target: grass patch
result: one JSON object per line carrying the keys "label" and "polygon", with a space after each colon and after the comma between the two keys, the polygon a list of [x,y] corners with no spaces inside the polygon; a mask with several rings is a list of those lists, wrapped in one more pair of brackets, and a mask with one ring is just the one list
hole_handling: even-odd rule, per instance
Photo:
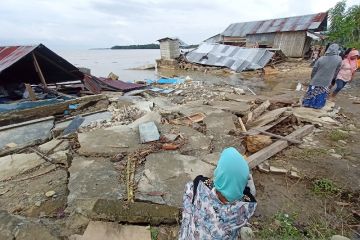
{"label": "grass patch", "polygon": [[307,149],[303,149],[299,150],[297,149],[290,153],[288,157],[298,160],[307,159],[313,159],[318,158],[327,154],[327,150],[322,148],[305,148]]}
{"label": "grass patch", "polygon": [[290,215],[283,213],[277,213],[273,218],[271,223],[266,226],[257,233],[256,239],[260,239],[279,240],[277,239],[286,240],[295,240],[312,239],[317,240],[321,239],[326,240],[330,239],[330,237],[336,234],[336,230],[331,227],[328,222],[324,219],[318,220],[312,219],[305,225],[300,224],[296,222],[297,215],[295,214]]}
{"label": "grass patch", "polygon": [[150,227],[151,239],[152,240],[157,240],[158,238],[159,233],[159,229],[154,227]]}
{"label": "grass patch", "polygon": [[313,191],[317,194],[327,195],[330,194],[335,194],[339,192],[339,190],[340,190],[332,180],[326,178],[322,178],[322,179],[315,180],[313,183]]}
{"label": "grass patch", "polygon": [[335,141],[344,140],[348,138],[349,134],[344,131],[340,130],[332,130],[329,134],[329,138],[333,141]]}
{"label": "grass patch", "polygon": [[301,232],[295,225],[295,215],[292,216],[284,213],[279,213],[275,214],[273,223],[267,228],[262,229],[258,234],[260,239],[280,239],[289,240],[295,239],[293,240],[299,239],[303,239],[304,237]]}

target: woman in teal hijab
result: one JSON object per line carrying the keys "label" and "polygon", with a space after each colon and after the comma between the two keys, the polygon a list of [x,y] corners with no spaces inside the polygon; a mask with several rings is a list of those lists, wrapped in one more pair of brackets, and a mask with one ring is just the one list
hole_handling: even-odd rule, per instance
{"label": "woman in teal hijab", "polygon": [[216,168],[214,172],[214,183],[216,191],[220,193],[228,202],[232,202],[236,200],[240,200],[244,196],[243,192],[248,182],[249,176],[249,167],[247,162],[239,152],[235,148],[231,147],[224,150],[221,155]]}
{"label": "woman in teal hijab", "polygon": [[200,175],[192,182],[187,183],[183,200],[183,206],[182,221],[179,239],[184,240],[198,239],[231,240],[238,239],[239,231],[247,222],[254,213],[257,204],[250,188],[247,184],[250,176],[248,163],[236,149],[231,147],[223,150],[214,173],[214,180]]}

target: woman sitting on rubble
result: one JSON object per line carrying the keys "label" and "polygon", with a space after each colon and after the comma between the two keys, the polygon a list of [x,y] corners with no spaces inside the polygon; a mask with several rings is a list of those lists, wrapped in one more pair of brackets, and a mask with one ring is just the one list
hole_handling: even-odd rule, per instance
{"label": "woman sitting on rubble", "polygon": [[249,219],[254,213],[257,204],[253,194],[255,194],[255,188],[249,171],[249,167],[247,162],[239,152],[234,148],[227,148],[222,152],[216,168],[214,172],[214,180],[199,175],[195,180],[186,184],[185,193],[183,199],[183,206],[182,221],[179,239],[183,240],[200,239],[215,239],[228,240],[237,239],[241,228],[247,223]]}
{"label": "woman sitting on rubble", "polygon": [[339,71],[340,69],[342,59],[339,55],[339,48],[338,44],[331,44],[325,53],[325,55],[319,58],[316,62],[313,68],[311,75],[311,81],[307,92],[304,97],[303,102],[303,106],[318,109],[320,109],[325,106],[326,101],[329,91],[329,87],[332,81]]}

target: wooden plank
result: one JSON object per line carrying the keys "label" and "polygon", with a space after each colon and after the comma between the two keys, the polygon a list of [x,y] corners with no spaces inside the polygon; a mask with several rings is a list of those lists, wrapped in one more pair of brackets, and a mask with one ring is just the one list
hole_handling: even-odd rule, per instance
{"label": "wooden plank", "polygon": [[36,96],[30,84],[25,83],[26,90],[28,91],[30,100],[33,101],[37,100]]}
{"label": "wooden plank", "polygon": [[44,76],[39,65],[35,55],[36,54],[32,53],[33,60],[35,68],[38,74],[41,81],[45,88],[47,88],[47,84],[45,80]]}
{"label": "wooden plank", "polygon": [[291,143],[299,144],[303,142],[287,137],[286,137],[279,135],[264,131],[260,129],[254,129],[254,130],[264,134],[270,136],[280,139],[287,141]]}
{"label": "wooden plank", "polygon": [[246,128],[240,116],[238,119],[243,132],[247,132]]}
{"label": "wooden plank", "polygon": [[255,128],[261,127],[270,123],[274,121],[280,117],[283,113],[289,110],[289,108],[285,107],[284,108],[280,108],[267,112],[261,116],[260,117],[260,118],[255,121],[250,123],[249,126],[252,127],[257,127]]}
{"label": "wooden plank", "polygon": [[[264,161],[276,154],[284,149],[289,146],[288,142],[284,140],[279,140],[274,143],[250,156],[247,159],[250,168],[253,168],[260,164]],[[286,136],[289,138],[298,139],[300,139],[309,134],[313,131],[314,127],[313,125],[306,125],[301,128]]]}
{"label": "wooden plank", "polygon": [[271,101],[267,100],[264,102],[248,114],[248,115],[247,119],[246,124],[248,124],[256,119],[269,108],[270,104],[270,102]]}

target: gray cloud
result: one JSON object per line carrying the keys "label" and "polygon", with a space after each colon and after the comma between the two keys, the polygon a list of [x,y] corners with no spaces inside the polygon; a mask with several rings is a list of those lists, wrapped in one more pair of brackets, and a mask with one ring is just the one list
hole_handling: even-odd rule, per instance
{"label": "gray cloud", "polygon": [[[230,23],[282,17],[325,11],[335,4],[338,0],[320,0],[316,1],[306,0],[301,1],[295,0],[260,0],[256,1],[222,0],[203,1],[185,0],[85,0],[75,1],[71,0],[0,0],[1,4],[0,13],[0,45],[28,44],[42,42],[50,47],[61,48],[74,48],[107,47],[117,44],[135,44],[155,42],[159,38],[166,36],[177,36],[189,43],[197,43],[224,30]],[[349,4],[354,4],[357,0],[348,0]]]}

